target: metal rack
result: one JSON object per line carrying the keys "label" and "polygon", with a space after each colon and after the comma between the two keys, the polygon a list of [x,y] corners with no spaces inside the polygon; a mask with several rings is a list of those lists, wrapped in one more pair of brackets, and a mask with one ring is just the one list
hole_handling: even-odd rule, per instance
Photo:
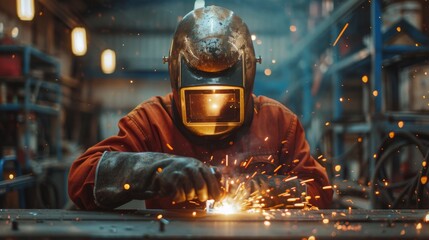
{"label": "metal rack", "polygon": [[[347,152],[345,144],[345,136],[353,134],[359,135],[362,139],[364,161],[367,161],[367,173],[369,178],[374,175],[375,163],[375,155],[384,135],[392,131],[406,131],[429,132],[429,119],[427,115],[414,112],[386,111],[386,101],[396,101],[396,99],[386,99],[386,87],[383,81],[383,74],[388,76],[393,83],[397,83],[397,72],[388,72],[387,66],[395,66],[402,67],[426,60],[429,53],[429,37],[420,32],[404,20],[397,23],[386,31],[382,32],[382,0],[366,1],[358,1],[348,0],[333,12],[332,16],[322,22],[292,51],[288,60],[289,67],[294,65],[300,58],[308,59],[298,73],[294,70],[289,78],[294,80],[300,73],[303,99],[307,100],[300,102],[300,109],[294,111],[302,113],[302,120],[304,125],[309,127],[315,110],[314,103],[321,99],[330,99],[332,109],[328,110],[324,120],[330,125],[326,127],[325,132],[330,132],[331,136],[330,155],[336,160],[332,163],[333,167],[337,165],[347,166],[346,162],[336,157],[343,156]],[[354,15],[356,11],[367,11],[368,17],[367,23],[371,30],[367,30],[370,37],[368,45],[356,50],[356,52],[343,56],[338,53],[338,47],[328,46],[333,52],[332,56],[333,62],[323,75],[321,86],[331,89],[331,95],[323,92],[317,96],[312,95],[308,90],[312,84],[310,75],[313,73],[314,57],[324,51],[323,46],[327,39],[331,40],[338,36],[342,26],[353,18],[359,17],[362,19],[366,16]],[[347,76],[355,75],[368,73],[368,84],[361,84],[362,92],[361,113],[351,118],[345,111],[343,104],[339,99],[344,96],[342,84],[348,81],[356,81],[356,79],[347,79]],[[418,47],[402,45],[389,46],[385,44],[398,33],[397,27],[408,34],[412,39],[419,43]],[[347,167],[343,167],[334,173],[338,176],[344,176]],[[397,88],[392,90],[395,98],[400,97]],[[398,121],[403,121],[405,125],[398,127]]]}
{"label": "metal rack", "polygon": [[[32,170],[32,162],[41,162],[45,161],[44,156],[40,156],[37,149],[30,149],[32,135],[41,133],[42,129],[36,129],[36,132],[32,132],[30,125],[31,121],[39,121],[32,119],[32,116],[41,117],[48,119],[42,127],[53,133],[50,141],[55,148],[53,152],[55,152],[54,156],[48,156],[60,162],[62,158],[61,141],[62,138],[60,117],[62,96],[61,92],[60,77],[60,64],[56,59],[30,46],[23,46],[8,45],[4,46],[0,46],[0,55],[7,56],[14,58],[18,55],[21,59],[21,71],[20,76],[0,76],[0,84],[12,86],[16,89],[20,89],[20,95],[16,94],[6,101],[0,104],[0,112],[4,114],[8,113],[16,116],[16,119],[22,122],[23,129],[22,136],[16,136],[17,139],[21,138],[21,145],[18,140],[15,141],[15,154],[8,156],[0,155],[0,176],[3,176],[4,170],[4,165],[8,162],[14,162],[15,175],[12,179],[4,180],[0,177],[0,194],[14,190],[19,190],[20,207],[25,207],[24,195],[22,189],[34,184],[35,180],[35,176]],[[39,71],[38,77],[34,75],[34,70]]]}

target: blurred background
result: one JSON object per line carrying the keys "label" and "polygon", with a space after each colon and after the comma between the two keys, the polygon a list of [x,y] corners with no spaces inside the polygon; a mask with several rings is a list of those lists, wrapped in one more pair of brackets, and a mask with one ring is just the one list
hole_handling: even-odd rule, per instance
{"label": "blurred background", "polygon": [[219,0],[182,0],[121,0],[2,0],[0,6],[0,208],[66,208],[70,206],[66,182],[68,169],[72,161],[87,148],[107,137],[116,134],[118,120],[141,102],[155,95],[166,95],[170,90],[168,67],[162,60],[162,56],[168,56],[171,40],[178,22],[190,11],[201,6],[218,5],[235,11],[248,24],[254,43],[256,55],[262,57],[262,64],[257,65],[254,93],[278,100],[297,114],[304,125],[313,157],[327,168],[335,191],[334,208],[427,208],[427,166],[429,122],[429,2],[425,0]]}

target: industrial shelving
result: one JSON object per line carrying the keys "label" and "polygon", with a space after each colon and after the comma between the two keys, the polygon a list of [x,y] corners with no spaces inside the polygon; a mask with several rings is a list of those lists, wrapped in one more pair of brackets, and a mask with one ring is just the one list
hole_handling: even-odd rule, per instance
{"label": "industrial shelving", "polygon": [[[311,126],[311,120],[315,113],[314,103],[321,100],[330,103],[330,108],[325,109],[326,128],[324,133],[329,133],[330,142],[329,153],[333,160],[332,166],[342,165],[332,174],[340,177],[335,179],[340,181],[346,177],[347,162],[339,156],[345,157],[349,151],[346,147],[346,137],[353,135],[358,136],[363,152],[361,161],[366,161],[366,175],[368,181],[374,173],[375,165],[375,156],[384,136],[391,132],[401,131],[420,132],[429,132],[429,115],[416,112],[406,112],[394,107],[386,108],[387,102],[396,101],[401,97],[397,86],[398,76],[398,69],[417,63],[426,61],[429,53],[429,37],[420,32],[406,21],[402,20],[394,24],[387,30],[382,31],[382,0],[366,1],[358,1],[350,0],[343,3],[333,12],[331,16],[320,23],[299,45],[294,47],[287,62],[291,66],[301,60],[301,69],[291,71],[289,78],[293,79],[299,77],[301,81],[302,93],[302,101],[298,104],[300,109],[292,109],[301,113],[303,124],[307,127]],[[355,18],[363,20],[367,17],[368,28],[359,29],[363,31],[355,34],[361,37],[368,37],[367,42],[350,53],[341,55],[338,49],[331,44],[339,34],[342,26]],[[313,68],[316,56],[329,48],[332,52],[332,63],[322,75],[321,85],[332,90],[324,91],[316,96],[311,93]],[[344,100],[345,94],[344,89],[352,81],[352,87],[359,85],[362,96],[362,101],[359,105],[359,109],[351,114],[345,112],[344,105],[340,99]],[[397,35],[406,33],[416,44],[415,46],[401,45],[388,45],[389,40]],[[360,78],[355,77],[367,75],[368,83],[362,83]],[[392,96],[386,95],[389,90]],[[398,126],[398,122],[402,122],[402,126]],[[358,16],[355,11],[361,11]],[[366,15],[361,13],[366,11]]]}
{"label": "industrial shelving", "polygon": [[[0,194],[17,189],[20,193],[20,207],[25,207],[22,189],[35,183],[34,167],[48,161],[61,161],[62,157],[61,141],[62,137],[61,128],[61,106],[62,99],[60,79],[60,65],[58,60],[31,46],[3,45],[0,49],[0,55],[5,59],[20,59],[13,64],[19,64],[20,72],[15,76],[0,76],[0,83],[2,87],[2,100],[0,104],[0,111],[3,116],[13,116],[15,124],[9,127],[14,128],[22,127],[22,131],[16,130],[6,131],[11,135],[12,141],[7,143],[3,142],[0,157]],[[8,180],[3,180],[5,167],[8,162],[13,163],[13,174]],[[36,142],[41,134],[47,141],[43,143]],[[15,151],[4,152],[6,144]],[[3,127],[8,127],[6,122]],[[51,145],[55,148],[50,149]]]}

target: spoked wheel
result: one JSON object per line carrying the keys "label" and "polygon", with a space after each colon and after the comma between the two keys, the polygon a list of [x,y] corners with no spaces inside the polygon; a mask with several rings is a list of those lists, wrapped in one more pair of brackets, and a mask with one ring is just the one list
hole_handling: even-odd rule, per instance
{"label": "spoked wheel", "polygon": [[379,150],[375,159],[376,163],[373,176],[371,180],[372,186],[372,201],[374,208],[390,208],[399,209],[422,208],[428,208],[429,191],[426,185],[428,178],[427,160],[429,152],[429,137],[426,135],[419,135],[408,132],[397,132],[393,138],[388,138],[384,141]]}

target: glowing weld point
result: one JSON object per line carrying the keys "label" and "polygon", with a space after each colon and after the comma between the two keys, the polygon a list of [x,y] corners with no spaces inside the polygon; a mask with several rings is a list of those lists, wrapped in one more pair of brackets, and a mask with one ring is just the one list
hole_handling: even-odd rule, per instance
{"label": "glowing weld point", "polygon": [[215,204],[214,200],[207,200],[206,203],[206,209],[207,213],[214,213],[227,215],[236,213],[240,211],[240,207],[239,204],[233,202],[229,202],[225,200],[215,205]]}

